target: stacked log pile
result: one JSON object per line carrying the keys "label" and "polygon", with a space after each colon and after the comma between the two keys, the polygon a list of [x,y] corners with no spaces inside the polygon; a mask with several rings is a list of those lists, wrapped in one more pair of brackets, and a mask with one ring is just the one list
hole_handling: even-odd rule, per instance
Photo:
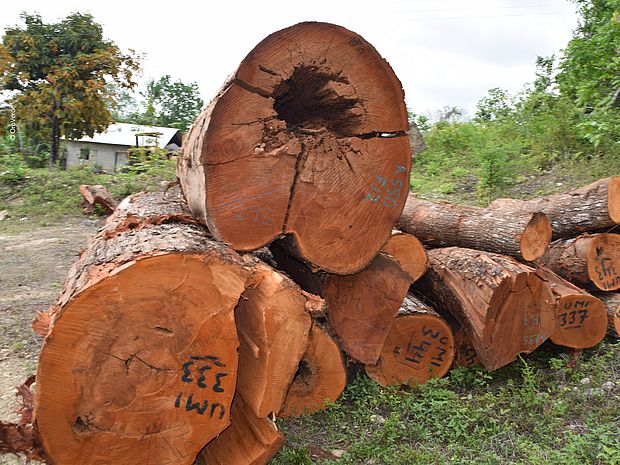
{"label": "stacked log pile", "polygon": [[[31,429],[10,428],[10,447],[56,464],[163,463],[188,464],[267,464],[285,441],[274,419],[314,412],[337,400],[346,386],[348,369],[356,367],[382,385],[417,385],[447,373],[452,367],[478,364],[493,371],[538,348],[546,339],[571,348],[591,347],[619,327],[617,278],[620,268],[620,235],[601,231],[619,223],[620,179],[610,178],[570,193],[529,202],[505,201],[486,209],[425,202],[408,193],[411,150],[403,91],[388,63],[360,36],[336,25],[304,22],[271,35],[255,47],[192,126],[179,159],[177,171],[183,195],[155,193],[132,196],[121,203],[74,263],[58,301],[34,320],[33,329],[45,338],[39,361]],[[605,291],[603,299],[579,286]],[[565,219],[560,202],[571,204]]]}

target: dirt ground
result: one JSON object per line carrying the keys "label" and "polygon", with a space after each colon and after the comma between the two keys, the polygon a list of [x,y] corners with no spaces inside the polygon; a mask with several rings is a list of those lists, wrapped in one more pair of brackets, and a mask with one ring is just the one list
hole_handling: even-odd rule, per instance
{"label": "dirt ground", "polygon": [[[62,225],[39,228],[24,232],[4,234],[0,232],[0,419],[4,421],[15,421],[17,417],[14,412],[19,406],[15,394],[15,387],[21,384],[28,376],[36,371],[38,355],[42,340],[31,331],[30,324],[37,311],[46,309],[57,297],[69,268],[90,236],[99,228],[100,222],[91,220],[73,219]],[[20,459],[0,454],[0,465],[9,465],[26,463]]]}

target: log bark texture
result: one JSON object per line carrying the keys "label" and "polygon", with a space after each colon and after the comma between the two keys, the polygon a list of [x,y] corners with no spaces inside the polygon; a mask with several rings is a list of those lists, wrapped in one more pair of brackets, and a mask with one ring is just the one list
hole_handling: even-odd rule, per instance
{"label": "log bark texture", "polygon": [[612,337],[616,338],[620,338],[620,293],[612,292],[596,292],[593,294],[604,303],[607,315],[608,321],[607,334]]}
{"label": "log bark texture", "polygon": [[280,416],[285,417],[292,417],[325,409],[325,401],[335,402],[342,393],[346,385],[346,371],[342,354],[336,342],[325,330],[315,323],[312,328],[310,336],[310,343],[287,394]]}
{"label": "log bark texture", "polygon": [[554,299],[548,283],[535,269],[502,255],[461,248],[452,247],[428,251],[430,268],[418,283],[418,289],[454,316],[463,327],[471,341],[483,366],[488,370],[494,370],[511,362],[522,352],[529,353],[545,341],[555,330],[555,314]]}
{"label": "log bark texture", "polygon": [[106,188],[100,185],[80,185],[79,190],[83,197],[82,204],[84,214],[92,214],[97,205],[101,206],[105,213],[109,215],[114,211],[118,204],[118,203],[107,190]]}
{"label": "log bark texture", "polygon": [[274,422],[270,419],[257,418],[254,414],[241,395],[237,394],[234,399],[231,411],[231,425],[221,434],[210,442],[198,455],[195,465],[266,465],[277,453],[284,443],[284,435],[278,431]]}
{"label": "log bark texture", "polygon": [[[241,257],[223,244],[212,241],[203,227],[178,221],[183,213],[179,203],[157,193],[130,198],[86,247],[72,268],[59,299],[38,323],[46,335],[39,361],[36,386],[35,425],[46,453],[54,464],[105,464],[166,463],[191,464],[202,447],[229,425],[229,411],[235,389],[238,342],[234,319],[234,309],[256,262],[251,257]],[[165,212],[174,209],[178,212],[172,216]],[[156,216],[148,216],[148,211],[157,211]]]}
{"label": "log bark texture", "polygon": [[599,180],[589,185],[564,193],[523,201],[511,199],[498,199],[491,203],[490,208],[508,213],[539,212],[545,213],[550,220],[553,232],[553,239],[573,237],[581,233],[610,229],[620,222],[620,177],[615,176]]}
{"label": "log bark texture", "polygon": [[602,234],[583,235],[573,238],[554,241],[545,255],[541,258],[540,262],[565,279],[581,286],[591,289],[598,289],[606,291],[612,291],[620,289],[620,234]]}
{"label": "log bark texture", "polygon": [[299,253],[309,262],[331,273],[350,274],[366,267],[387,240],[405,202],[411,159],[407,115],[402,87],[389,65],[370,44],[357,34],[335,25],[324,23],[301,23],[269,35],[252,50],[191,128],[179,158],[177,173],[191,210],[205,223],[216,238],[241,251],[256,250],[284,234],[294,236]]}
{"label": "log bark texture", "polygon": [[434,203],[414,198],[414,194],[410,194],[398,224],[399,228],[406,232],[414,235],[425,244],[433,247],[458,246],[504,254],[528,261],[535,260],[543,255],[551,239],[551,228],[548,220],[544,214],[537,212],[509,213],[446,203]]}
{"label": "log bark texture", "polygon": [[378,363],[374,366],[366,365],[365,370],[369,376],[383,386],[408,384],[413,385],[423,384],[433,377],[443,377],[448,371],[452,365],[454,357],[454,342],[451,328],[446,321],[429,306],[412,294],[408,294],[405,298],[396,318],[385,341]]}
{"label": "log bark texture", "polygon": [[550,340],[555,344],[575,349],[582,349],[592,347],[599,343],[605,336],[607,328],[607,315],[603,302],[597,298],[560,277],[544,266],[540,268],[549,282],[552,291],[555,297],[556,311],[556,330],[550,335]]}

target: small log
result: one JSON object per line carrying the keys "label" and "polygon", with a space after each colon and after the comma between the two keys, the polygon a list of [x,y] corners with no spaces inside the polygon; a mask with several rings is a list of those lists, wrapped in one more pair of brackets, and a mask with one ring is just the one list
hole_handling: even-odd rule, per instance
{"label": "small log", "polygon": [[278,431],[274,422],[270,419],[257,418],[251,409],[239,394],[236,394],[231,410],[231,426],[216,438],[211,441],[198,455],[195,465],[266,465],[277,453],[284,443],[284,435]]}
{"label": "small log", "polygon": [[535,260],[543,255],[551,239],[551,228],[548,220],[543,213],[536,212],[514,213],[507,214],[497,211],[446,203],[434,203],[414,198],[414,194],[410,194],[398,224],[400,229],[415,236],[426,245],[434,247],[454,246],[465,247],[508,255],[528,261]]}
{"label": "small log", "polygon": [[541,258],[540,262],[565,279],[579,285],[593,290],[598,289],[606,291],[612,291],[620,289],[620,234],[602,234],[583,235],[576,238],[559,240],[552,243],[547,253]]}
{"label": "small log", "polygon": [[372,46],[356,33],[332,24],[307,21],[271,34],[255,47],[192,126],[179,157],[177,173],[191,210],[207,225],[214,236],[239,251],[255,250],[286,234],[294,237],[300,256],[321,269],[338,274],[352,274],[367,266],[387,240],[405,202],[411,161],[407,114],[402,87],[389,65]]}
{"label": "small log", "polygon": [[100,205],[108,216],[113,213],[118,204],[107,190],[106,188],[100,185],[80,185],[79,190],[83,197],[82,203],[83,211],[85,214],[89,215],[93,213],[96,205]]}
{"label": "small log", "polygon": [[608,321],[607,334],[611,337],[620,338],[620,293],[610,292],[596,292],[593,294],[604,303]]}
{"label": "small log", "polygon": [[575,349],[581,349],[593,347],[601,341],[605,336],[607,328],[607,316],[603,302],[552,272],[551,270],[545,267],[540,267],[549,283],[556,300],[556,330],[551,334],[550,339],[554,344]]}
{"label": "small log", "polygon": [[554,297],[547,282],[536,269],[503,255],[455,247],[435,249],[428,252],[430,268],[417,284],[418,289],[455,317],[469,337],[483,366],[490,371],[501,367],[513,361],[520,352],[529,353],[545,341],[555,330],[555,318]]}
{"label": "small log", "polygon": [[274,244],[272,250],[279,267],[295,279],[304,289],[318,294],[324,297],[328,307],[328,321],[338,338],[340,345],[349,356],[363,364],[376,364],[388,333],[410,285],[425,271],[427,264],[426,253],[418,240],[407,234],[398,233],[391,237],[386,245],[393,255],[383,252],[378,255],[365,270],[349,276],[341,276],[320,272],[314,273],[300,261],[288,255],[287,248]]}
{"label": "small log", "polygon": [[408,384],[413,385],[422,384],[434,377],[443,377],[451,367],[454,357],[454,342],[451,328],[444,319],[431,308],[414,295],[409,294],[405,298],[394,323],[387,337],[377,364],[373,366],[365,365],[365,371],[369,376],[383,386]]}
{"label": "small log", "polygon": [[507,213],[542,212],[548,216],[553,232],[553,239],[573,237],[581,233],[604,230],[611,228],[620,222],[620,177],[615,176],[599,180],[581,188],[564,193],[523,201],[511,199],[497,199],[491,203],[490,208],[503,211]]}
{"label": "small log", "polygon": [[342,393],[346,385],[346,371],[342,354],[334,339],[323,329],[315,323],[312,328],[310,336],[310,343],[306,352],[303,357],[298,370],[287,394],[283,408],[280,413],[280,417],[291,417],[314,412],[324,409],[326,401],[335,402]]}
{"label": "small log", "polygon": [[50,322],[39,360],[36,386],[35,425],[45,451],[53,463],[87,465],[153,463],[191,464],[204,445],[229,425],[229,411],[235,390],[238,342],[234,319],[234,309],[257,260],[240,256],[222,244],[211,241],[205,228],[181,222],[140,225],[132,229],[124,228],[124,218],[140,210],[149,202],[174,202],[182,212],[179,202],[156,193],[130,198],[124,211],[114,215],[103,230],[90,242],[70,271],[62,293],[46,317],[39,320],[39,328]]}
{"label": "small log", "polygon": [[247,401],[248,408],[259,418],[264,418],[273,412],[279,412],[302,357],[307,348],[311,323],[310,313],[306,309],[307,300],[321,301],[320,298],[304,293],[292,280],[263,264],[259,264],[248,284],[248,288],[242,296],[235,313],[240,343],[239,356],[239,371],[237,390]]}

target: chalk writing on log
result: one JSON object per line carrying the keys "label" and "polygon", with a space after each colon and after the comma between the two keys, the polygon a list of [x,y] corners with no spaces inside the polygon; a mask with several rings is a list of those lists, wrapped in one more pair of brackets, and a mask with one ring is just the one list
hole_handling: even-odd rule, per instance
{"label": "chalk writing on log", "polygon": [[390,178],[378,175],[375,175],[373,184],[370,188],[365,197],[365,201],[369,201],[373,203],[379,203],[385,207],[390,208],[394,208],[404,189],[404,175],[406,172],[406,168],[399,164]]}

